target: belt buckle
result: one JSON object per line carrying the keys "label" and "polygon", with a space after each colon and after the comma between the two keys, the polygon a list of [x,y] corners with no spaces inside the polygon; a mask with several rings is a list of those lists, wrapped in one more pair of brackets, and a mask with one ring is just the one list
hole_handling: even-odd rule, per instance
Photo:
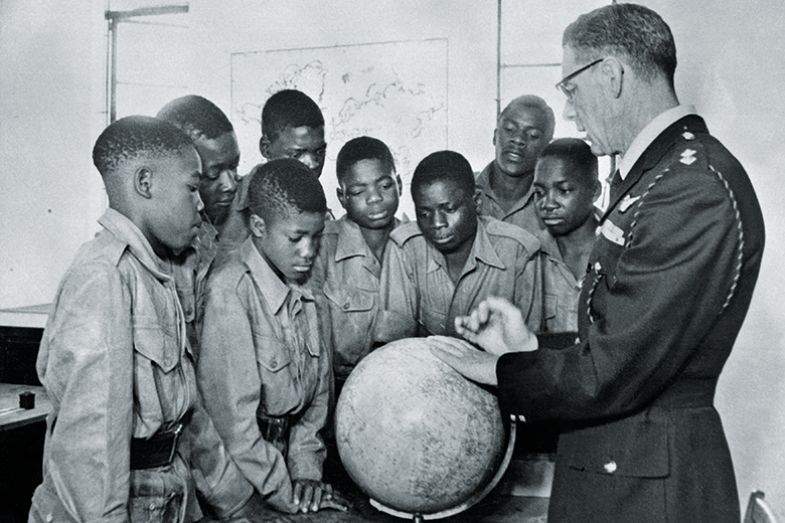
{"label": "belt buckle", "polygon": [[168,464],[171,464],[173,461],[181,434],[183,429],[183,423],[178,423],[175,428],[173,432],[173,438],[171,447],[168,458]]}

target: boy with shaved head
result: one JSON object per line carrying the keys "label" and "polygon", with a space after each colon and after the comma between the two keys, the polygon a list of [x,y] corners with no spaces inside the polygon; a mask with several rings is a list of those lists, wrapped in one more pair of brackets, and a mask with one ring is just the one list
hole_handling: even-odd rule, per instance
{"label": "boy with shaved head", "polygon": [[553,111],[542,98],[534,95],[523,95],[512,100],[499,115],[493,135],[493,143],[495,147],[495,158],[477,177],[476,183],[480,194],[480,213],[518,226],[535,235],[543,226],[537,215],[532,184],[535,164],[540,152],[553,138],[555,122]]}
{"label": "boy with shaved head", "polygon": [[104,229],[92,240],[82,246],[60,284],[39,351],[37,371],[54,409],[48,417],[43,465],[43,482],[34,492],[30,521],[180,521],[200,518],[190,467],[198,470],[200,492],[220,517],[245,510],[253,491],[229,458],[199,399],[190,349],[185,332],[184,316],[175,291],[169,254],[189,246],[199,231],[202,204],[198,191],[201,162],[188,137],[171,125],[151,117],[126,117],[110,125],[97,139],[92,158],[105,183],[110,207],[99,221]]}
{"label": "boy with shaved head", "polygon": [[454,317],[466,314],[488,296],[505,296],[520,308],[528,324],[535,328],[540,324],[541,307],[536,258],[540,244],[533,235],[520,228],[493,218],[477,215],[478,202],[473,174],[469,162],[456,151],[439,151],[428,156],[419,163],[412,177],[411,186],[417,221],[403,224],[391,232],[382,267],[380,290],[381,309],[375,331],[376,342],[390,342],[405,336],[454,334]]}
{"label": "boy with shaved head", "polygon": [[320,336],[314,296],[305,286],[318,251],[325,220],[326,204],[324,193],[315,174],[303,164],[293,159],[279,159],[257,166],[252,172],[248,190],[251,236],[208,278],[201,336],[202,350],[198,365],[199,384],[205,398],[205,404],[233,458],[247,479],[275,510],[289,513],[316,511],[326,507],[344,508],[330,486],[321,482],[325,448],[321,434],[328,416],[331,375],[329,354]]}

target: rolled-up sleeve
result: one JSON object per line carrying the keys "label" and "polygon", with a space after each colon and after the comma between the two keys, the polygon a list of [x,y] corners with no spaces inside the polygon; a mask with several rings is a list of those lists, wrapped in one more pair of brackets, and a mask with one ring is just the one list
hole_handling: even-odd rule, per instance
{"label": "rolled-up sleeve", "polygon": [[417,294],[412,272],[407,266],[406,253],[393,242],[389,242],[384,255],[380,284],[380,308],[375,326],[374,339],[376,343],[385,343],[417,334]]}
{"label": "rolled-up sleeve", "polygon": [[131,310],[131,299],[118,271],[113,265],[92,263],[77,267],[64,280],[55,304],[55,312],[47,327],[38,360],[38,371],[55,407],[55,416],[44,466],[51,478],[58,497],[65,508],[75,520],[103,522],[127,521],[130,477],[130,441],[132,436],[133,386],[133,347],[130,315],[117,312]]}
{"label": "rolled-up sleeve", "polygon": [[284,457],[273,445],[264,439],[259,429],[256,414],[261,398],[261,385],[247,304],[253,290],[251,281],[243,280],[238,284],[229,284],[225,279],[218,278],[208,282],[201,335],[202,349],[197,368],[198,381],[205,407],[236,464],[248,480],[261,495],[277,509],[292,512],[295,508],[291,506],[292,488]]}

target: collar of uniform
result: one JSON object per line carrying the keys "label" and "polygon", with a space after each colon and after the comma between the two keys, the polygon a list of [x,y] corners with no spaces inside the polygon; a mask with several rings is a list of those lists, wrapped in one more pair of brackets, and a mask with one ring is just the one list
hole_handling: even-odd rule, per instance
{"label": "collar of uniform", "polygon": [[203,242],[208,241],[211,243],[215,243],[219,235],[217,228],[213,225],[208,215],[204,212],[201,213],[202,220],[202,224],[200,228],[199,239]]}
{"label": "collar of uniform", "polygon": [[[506,267],[499,257],[497,252],[489,237],[486,228],[486,222],[488,218],[481,215],[478,219],[477,230],[470,254],[467,258],[467,263],[470,264],[469,268],[474,268],[474,260],[478,260],[488,265],[504,270]],[[426,271],[430,273],[442,267],[446,267],[446,261],[444,255],[428,242],[428,249],[431,254],[428,258],[428,263]]]}
{"label": "collar of uniform", "polygon": [[166,268],[165,261],[160,259],[153,250],[149,242],[138,227],[128,217],[109,207],[98,221],[107,231],[126,244],[137,259],[160,280],[165,281],[172,279],[171,271]]}
{"label": "collar of uniform", "polygon": [[[498,204],[498,200],[495,195],[491,187],[490,180],[490,175],[496,168],[496,162],[494,161],[489,163],[477,177],[475,183],[476,187],[480,189],[484,196]],[[507,215],[513,214],[524,208],[534,196],[534,187],[532,183],[527,193],[514,204],[509,210],[504,213]]]}
{"label": "collar of uniform", "polygon": [[368,256],[370,253],[367,245],[358,225],[344,216],[335,222],[339,227],[339,231],[334,258],[336,262],[352,257],[359,256]]}
{"label": "collar of uniform", "polygon": [[625,179],[637,161],[660,134],[675,122],[688,115],[697,114],[694,106],[690,105],[679,105],[661,113],[644,127],[635,138],[619,162],[619,173],[622,180]]}
{"label": "collar of uniform", "polygon": [[556,238],[546,229],[539,230],[536,234],[537,237],[540,242],[540,250],[549,257],[561,260],[562,258],[560,250]]}
{"label": "collar of uniform", "polygon": [[240,255],[242,260],[250,270],[251,277],[260,291],[264,299],[271,307],[274,313],[277,314],[286,301],[290,288],[278,275],[269,264],[256,247],[250,237],[243,242],[240,248]]}

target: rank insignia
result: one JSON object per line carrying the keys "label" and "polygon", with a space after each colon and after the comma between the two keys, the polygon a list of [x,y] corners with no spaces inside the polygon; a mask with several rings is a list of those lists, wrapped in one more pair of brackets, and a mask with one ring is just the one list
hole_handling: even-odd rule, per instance
{"label": "rank insignia", "polygon": [[641,197],[640,195],[634,197],[627,194],[622,200],[619,205],[619,213],[625,213],[634,203],[638,201]]}

